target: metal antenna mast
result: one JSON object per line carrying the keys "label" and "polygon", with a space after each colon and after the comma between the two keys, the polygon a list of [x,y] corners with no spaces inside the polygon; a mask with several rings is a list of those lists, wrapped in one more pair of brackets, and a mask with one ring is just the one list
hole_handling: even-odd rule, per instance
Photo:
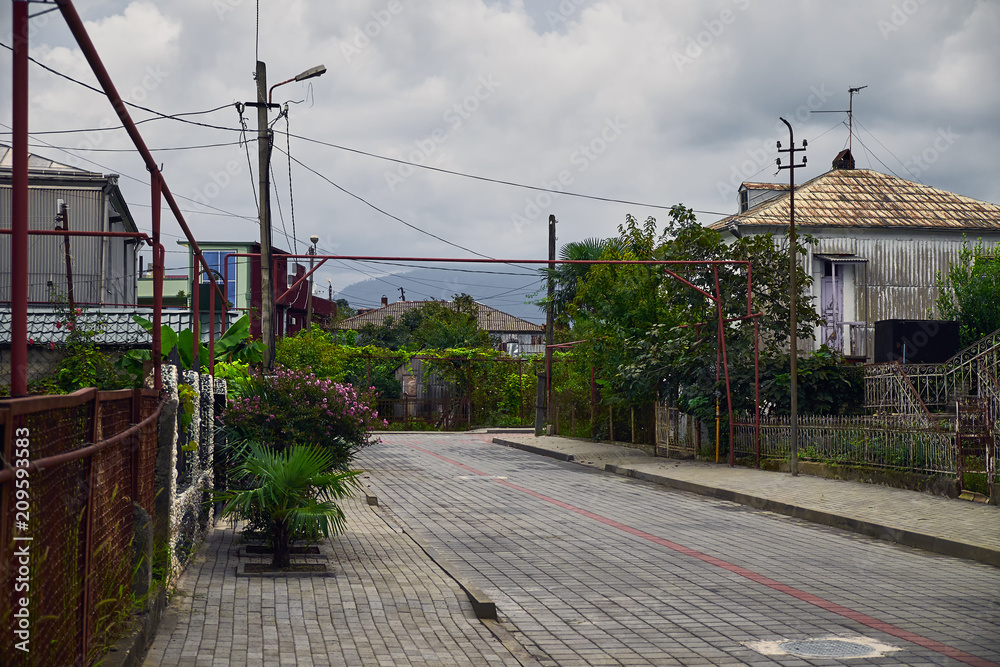
{"label": "metal antenna mast", "polygon": [[853,96],[858,93],[863,89],[867,87],[868,85],[857,87],[849,87],[849,108],[848,112],[849,126],[849,148],[853,156]]}
{"label": "metal antenna mast", "polygon": [[869,86],[865,85],[864,86],[854,87],[849,87],[848,91],[850,97],[848,110],[814,110],[809,113],[848,113],[849,137],[849,149],[853,156],[853,96]]}

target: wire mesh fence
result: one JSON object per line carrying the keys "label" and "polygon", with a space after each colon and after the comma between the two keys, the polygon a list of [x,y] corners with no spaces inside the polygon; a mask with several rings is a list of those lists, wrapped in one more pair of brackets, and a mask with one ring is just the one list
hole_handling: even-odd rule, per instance
{"label": "wire mesh fence", "polygon": [[[120,633],[131,611],[133,500],[152,513],[158,407],[157,394],[146,389],[105,392],[87,389],[69,395],[37,397],[0,401],[5,469],[0,472],[0,627],[23,630],[23,637],[9,630],[0,637],[0,651],[4,664],[47,665],[89,663]],[[35,651],[25,653],[15,646],[26,637]]]}

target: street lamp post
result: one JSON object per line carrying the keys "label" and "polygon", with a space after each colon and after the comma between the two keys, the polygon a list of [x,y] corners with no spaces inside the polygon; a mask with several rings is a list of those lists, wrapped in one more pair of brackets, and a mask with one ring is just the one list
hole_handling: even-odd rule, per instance
{"label": "street lamp post", "polygon": [[258,112],[258,147],[259,195],[261,299],[261,335],[264,343],[263,358],[263,367],[266,372],[273,370],[275,351],[275,296],[271,273],[272,265],[271,226],[269,200],[269,163],[273,133],[268,128],[268,108],[281,106],[270,102],[274,88],[289,82],[300,81],[319,76],[326,72],[326,68],[321,65],[307,70],[292,78],[274,85],[269,91],[266,84],[266,64],[258,60],[256,67],[257,101],[246,105],[256,107]]}
{"label": "street lamp post", "polygon": [[306,330],[308,331],[311,327],[313,308],[313,277],[312,272],[314,264],[314,258],[317,250],[316,245],[319,239],[317,235],[310,236],[311,245],[309,251],[310,257],[309,266],[310,270],[309,283],[309,292],[307,300],[307,311]]}

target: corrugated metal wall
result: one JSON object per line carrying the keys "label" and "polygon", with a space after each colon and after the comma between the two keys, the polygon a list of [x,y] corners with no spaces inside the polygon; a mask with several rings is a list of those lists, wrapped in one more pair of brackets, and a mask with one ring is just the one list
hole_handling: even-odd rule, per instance
{"label": "corrugated metal wall", "polygon": [[[75,301],[79,303],[103,303],[116,304],[135,303],[135,271],[133,247],[122,238],[106,239],[83,237],[69,237]],[[77,231],[104,231],[109,205],[101,187],[40,187],[32,185],[29,195],[29,229],[55,229],[59,199],[68,205],[69,230]],[[67,293],[66,264],[63,236],[29,236],[29,302],[48,302],[52,291],[64,297]],[[10,302],[10,235],[0,235],[0,302]],[[0,226],[10,229],[11,187],[0,187]],[[124,231],[123,224],[116,224],[112,231]]]}
{"label": "corrugated metal wall", "polygon": [[[959,262],[959,254],[965,240],[971,246],[979,242],[975,236],[965,239],[959,234],[909,231],[905,234],[880,231],[874,232],[856,231],[853,239],[842,235],[826,238],[819,236],[817,245],[812,248],[812,253],[850,253],[868,260],[867,265],[857,265],[854,295],[844,294],[845,301],[853,298],[858,319],[869,322],[866,351],[872,350],[874,322],[889,319],[931,319],[939,317],[936,306],[938,292],[934,284],[938,273],[945,275],[954,263]],[[1000,232],[983,238],[984,246],[992,248],[1000,246]],[[819,296],[818,280],[813,287],[815,296]]]}

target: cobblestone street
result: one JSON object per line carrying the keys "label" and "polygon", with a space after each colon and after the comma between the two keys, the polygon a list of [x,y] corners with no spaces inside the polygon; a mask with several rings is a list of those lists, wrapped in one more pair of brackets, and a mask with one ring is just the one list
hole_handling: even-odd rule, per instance
{"label": "cobblestone street", "polygon": [[[378,508],[357,499],[347,502],[349,532],[332,540],[334,577],[275,580],[234,576],[238,559],[232,529],[217,528],[185,574],[145,665],[658,665],[994,665],[1000,662],[1000,569],[986,564],[931,553],[788,517],[494,444],[486,436],[470,434],[386,434],[381,444],[362,451],[355,462]],[[971,518],[963,531],[997,530],[994,509],[939,498],[942,510]],[[495,602],[499,621],[478,620],[467,597],[449,573]],[[877,488],[852,483],[842,489],[842,505],[881,497]],[[826,494],[828,487],[799,476],[796,494]],[[768,485],[790,477],[770,472]]]}

